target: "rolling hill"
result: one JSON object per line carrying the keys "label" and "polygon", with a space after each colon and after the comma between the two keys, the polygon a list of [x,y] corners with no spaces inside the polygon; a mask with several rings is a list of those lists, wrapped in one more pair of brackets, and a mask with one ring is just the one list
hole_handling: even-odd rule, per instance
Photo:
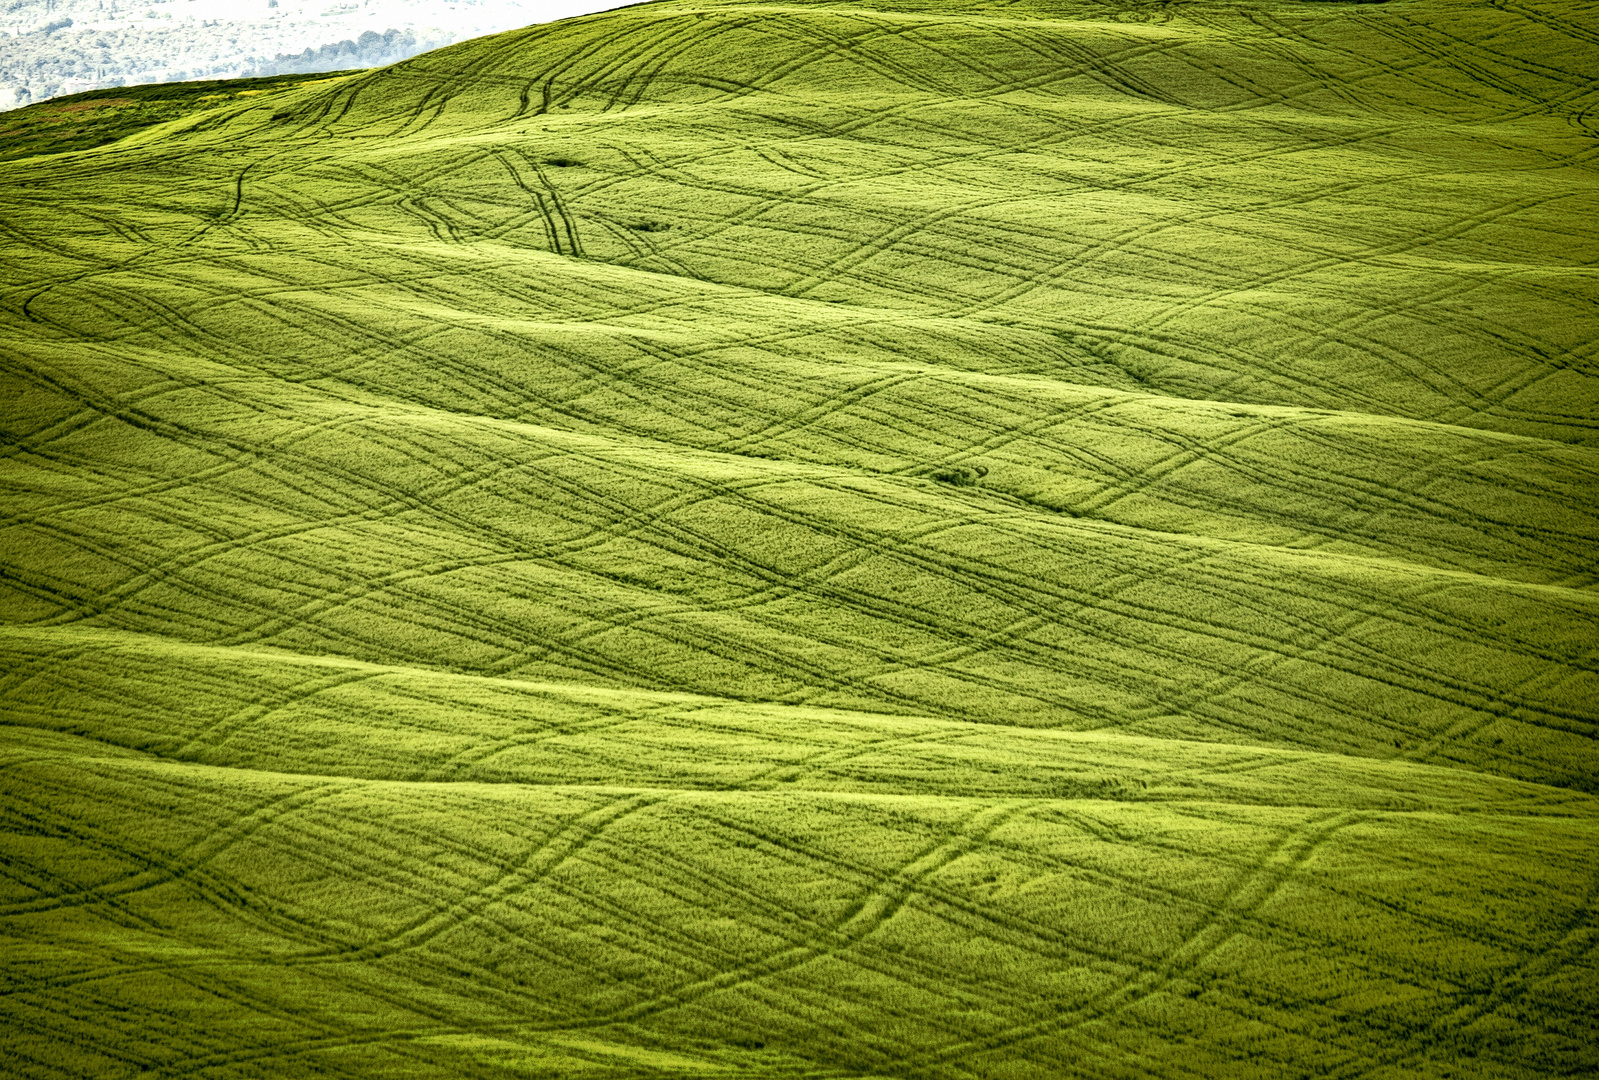
{"label": "rolling hill", "polygon": [[463,43],[382,70],[238,93],[196,92],[116,141],[47,132],[0,160],[0,514],[0,1072],[21,1077],[1365,1077],[1566,1077],[1599,1069],[1599,83],[1599,17],[1560,0],[1071,0],[764,3],[666,0]]}

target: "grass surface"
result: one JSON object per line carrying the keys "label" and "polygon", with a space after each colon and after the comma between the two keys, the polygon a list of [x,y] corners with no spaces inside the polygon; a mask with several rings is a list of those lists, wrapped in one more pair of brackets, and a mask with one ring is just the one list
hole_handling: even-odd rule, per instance
{"label": "grass surface", "polygon": [[1599,319],[1599,91],[1590,77],[1599,24],[1580,2],[1195,3],[651,4],[470,42],[379,71],[205,103],[107,145],[0,164],[1,511],[0,1070],[23,1077],[1526,1077],[1599,1071],[1596,862],[1599,851]]}
{"label": "grass surface", "polygon": [[293,87],[329,81],[345,73],[334,73],[144,85],[95,90],[51,99],[32,106],[0,114],[0,161],[87,149],[115,142],[140,129],[214,108],[226,102],[262,97]]}

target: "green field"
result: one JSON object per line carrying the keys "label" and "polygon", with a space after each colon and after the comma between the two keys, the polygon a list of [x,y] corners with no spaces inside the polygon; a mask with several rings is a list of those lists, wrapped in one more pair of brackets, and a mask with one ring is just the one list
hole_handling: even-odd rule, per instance
{"label": "green field", "polygon": [[150,84],[96,90],[54,98],[32,107],[0,113],[0,161],[90,148],[113,142],[141,129],[230,102],[257,99],[256,104],[279,91],[340,77],[348,72],[328,74],[299,75],[162,84]]}
{"label": "green field", "polygon": [[3,1077],[695,1079],[1550,1078],[1599,1072],[1599,10],[1581,0],[993,0],[754,4],[667,0],[473,41],[374,72],[23,109],[0,132],[0,1071]]}

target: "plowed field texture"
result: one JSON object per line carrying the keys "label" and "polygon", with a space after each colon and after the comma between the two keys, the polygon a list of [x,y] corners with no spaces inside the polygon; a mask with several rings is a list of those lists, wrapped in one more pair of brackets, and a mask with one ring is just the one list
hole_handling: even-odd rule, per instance
{"label": "plowed field texture", "polygon": [[810,4],[666,0],[471,41],[375,72],[165,95],[154,112],[106,98],[8,117],[24,143],[0,141],[0,1075],[10,1078],[472,1080],[1530,1078],[1599,1074],[1599,6],[1580,0],[1018,0],[850,0]]}

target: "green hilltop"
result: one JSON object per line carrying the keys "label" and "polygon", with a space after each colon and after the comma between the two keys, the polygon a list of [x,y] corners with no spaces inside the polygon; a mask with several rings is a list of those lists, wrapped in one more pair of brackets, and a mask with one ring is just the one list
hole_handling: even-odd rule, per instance
{"label": "green hilltop", "polygon": [[219,106],[225,102],[260,97],[294,87],[348,75],[348,71],[331,74],[297,75],[141,85],[102,89],[53,98],[40,104],[0,114],[0,161],[92,148],[119,140],[146,127]]}
{"label": "green hilltop", "polygon": [[0,822],[0,1075],[32,1078],[810,1078],[1555,1077],[1599,1072],[1599,14],[1578,0],[1070,0],[763,3],[666,0],[472,41],[373,72],[24,109],[0,133]]}

